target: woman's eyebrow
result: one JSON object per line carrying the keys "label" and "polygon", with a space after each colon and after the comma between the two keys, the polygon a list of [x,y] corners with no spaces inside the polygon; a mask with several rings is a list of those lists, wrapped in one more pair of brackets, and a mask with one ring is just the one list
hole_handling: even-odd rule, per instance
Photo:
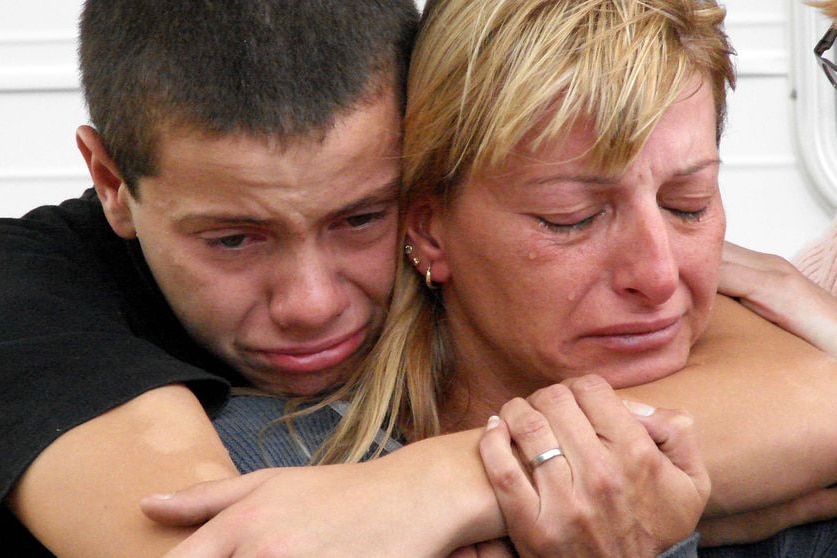
{"label": "woman's eyebrow", "polygon": [[589,174],[556,174],[534,178],[523,183],[527,185],[537,186],[552,183],[569,182],[602,185],[612,185],[618,183],[619,177]]}
{"label": "woman's eyebrow", "polygon": [[[605,186],[617,184],[621,178],[616,176],[589,174],[558,174],[536,177],[524,182],[524,185],[528,185],[537,186],[552,183],[569,182]],[[675,172],[672,176],[681,177],[694,175],[708,167],[721,165],[721,158],[713,157],[706,159],[700,160],[685,167]]]}
{"label": "woman's eyebrow", "polygon": [[713,158],[702,160],[695,163],[675,173],[675,176],[689,176],[697,173],[711,166],[719,166],[723,163],[720,158],[714,157]]}

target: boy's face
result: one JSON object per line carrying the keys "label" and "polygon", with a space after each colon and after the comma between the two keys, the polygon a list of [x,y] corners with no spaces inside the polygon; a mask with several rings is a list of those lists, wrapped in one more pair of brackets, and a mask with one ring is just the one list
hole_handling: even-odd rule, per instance
{"label": "boy's face", "polygon": [[241,372],[257,387],[275,393],[313,394],[333,386],[359,366],[360,359],[378,335],[383,322],[394,272],[397,215],[396,200],[400,169],[400,117],[395,97],[390,92],[338,119],[323,138],[299,139],[282,145],[268,139],[241,135],[214,137],[188,133],[164,135],[160,145],[160,173],[140,180],[138,201],[122,187],[119,196],[157,282],[181,322],[196,340]]}

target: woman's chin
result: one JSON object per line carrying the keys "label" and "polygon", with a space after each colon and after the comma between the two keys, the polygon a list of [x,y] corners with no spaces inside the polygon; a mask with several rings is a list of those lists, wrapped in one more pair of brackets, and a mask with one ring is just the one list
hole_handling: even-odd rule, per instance
{"label": "woman's chin", "polygon": [[587,367],[578,375],[595,374],[601,376],[615,389],[630,387],[648,383],[664,378],[680,370],[686,365],[689,353],[688,347],[680,350],[670,346],[669,350],[661,351],[655,351],[650,354],[618,355],[618,358],[609,358],[597,365]]}

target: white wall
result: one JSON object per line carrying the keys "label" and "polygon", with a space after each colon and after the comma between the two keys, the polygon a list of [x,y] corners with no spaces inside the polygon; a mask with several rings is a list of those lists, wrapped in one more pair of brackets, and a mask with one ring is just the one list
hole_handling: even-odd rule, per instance
{"label": "white wall", "polygon": [[[786,0],[731,0],[726,3],[728,11],[727,30],[738,53],[737,62],[740,83],[730,98],[729,117],[727,132],[722,142],[722,160],[721,187],[728,214],[728,239],[752,248],[791,256],[802,246],[826,228],[834,211],[816,189],[801,162],[794,135],[791,71],[791,47],[803,49],[811,54],[801,58],[802,62],[815,65],[813,50],[815,41],[804,45],[790,43],[790,2]],[[816,79],[825,79],[821,74],[815,73]]]}
{"label": "white wall", "polygon": [[[800,162],[793,137],[791,101],[788,0],[729,0],[727,29],[738,52],[739,87],[730,98],[729,124],[722,146],[723,167],[721,177],[722,191],[728,213],[728,238],[745,246],[790,256],[826,227],[834,210],[817,193]],[[20,216],[26,209],[77,195],[88,183],[83,163],[76,151],[73,134],[76,126],[87,119],[78,91],[75,67],[75,23],[81,0],[42,0],[38,2],[14,2],[7,0],[0,7],[0,216]],[[807,59],[814,65],[813,54]],[[813,49],[813,43],[802,47]]]}
{"label": "white wall", "polygon": [[88,182],[83,162],[75,150],[74,131],[77,124],[86,122],[87,117],[78,90],[75,50],[76,20],[80,0],[42,0],[38,2],[16,2],[6,0],[0,3],[0,151],[0,216],[17,216],[30,207],[77,195]]}

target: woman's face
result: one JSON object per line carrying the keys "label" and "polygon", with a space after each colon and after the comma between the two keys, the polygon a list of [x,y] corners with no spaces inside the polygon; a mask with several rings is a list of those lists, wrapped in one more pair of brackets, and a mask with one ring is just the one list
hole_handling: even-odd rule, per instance
{"label": "woman's face", "polygon": [[472,178],[462,185],[461,195],[446,209],[434,203],[423,232],[414,228],[410,234],[432,239],[423,255],[433,257],[433,279],[442,284],[445,307],[460,369],[468,369],[520,391],[585,373],[599,373],[617,387],[643,383],[671,373],[684,365],[691,346],[705,328],[714,298],[726,221],[718,186],[718,159],[714,104],[710,88],[704,84],[696,93],[694,87],[666,112],[638,157],[621,176],[609,176],[587,166],[584,154],[593,139],[587,123],[580,122],[563,142],[547,142],[536,150],[514,154],[502,168],[486,177]]}

